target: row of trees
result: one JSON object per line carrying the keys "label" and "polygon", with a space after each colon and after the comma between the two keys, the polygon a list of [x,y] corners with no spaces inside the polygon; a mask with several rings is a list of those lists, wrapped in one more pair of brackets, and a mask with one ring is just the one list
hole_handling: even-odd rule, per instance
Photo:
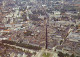
{"label": "row of trees", "polygon": [[63,54],[62,52],[59,52],[58,55],[60,57],[79,57],[74,55],[75,54],[70,55],[66,53],[67,54]]}
{"label": "row of trees", "polygon": [[40,50],[42,48],[40,47],[34,46],[27,44],[21,43],[17,43],[13,41],[3,40],[2,43],[6,43],[12,45],[14,45],[26,48],[36,50]]}

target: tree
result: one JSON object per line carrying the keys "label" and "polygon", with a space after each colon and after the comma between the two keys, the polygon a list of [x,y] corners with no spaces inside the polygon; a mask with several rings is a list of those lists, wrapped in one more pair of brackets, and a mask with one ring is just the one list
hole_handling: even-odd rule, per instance
{"label": "tree", "polygon": [[65,57],[69,57],[69,54],[65,53],[67,54],[64,54]]}
{"label": "tree", "polygon": [[75,57],[75,55],[73,54],[69,57]]}
{"label": "tree", "polygon": [[63,42],[63,41],[62,39],[60,42],[60,46]]}
{"label": "tree", "polygon": [[59,52],[58,55],[60,57],[64,57],[64,54],[61,52]]}

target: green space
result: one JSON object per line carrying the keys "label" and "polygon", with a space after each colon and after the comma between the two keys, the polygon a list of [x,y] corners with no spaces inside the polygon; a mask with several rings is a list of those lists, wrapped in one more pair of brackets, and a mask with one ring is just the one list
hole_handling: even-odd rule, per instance
{"label": "green space", "polygon": [[41,56],[45,57],[50,57],[50,53],[45,54],[47,53],[43,53],[44,54]]}

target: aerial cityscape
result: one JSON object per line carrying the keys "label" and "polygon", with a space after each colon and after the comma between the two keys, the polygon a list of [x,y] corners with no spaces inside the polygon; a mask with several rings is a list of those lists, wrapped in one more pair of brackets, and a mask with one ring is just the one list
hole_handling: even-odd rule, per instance
{"label": "aerial cityscape", "polygon": [[0,57],[80,57],[80,0],[0,0]]}

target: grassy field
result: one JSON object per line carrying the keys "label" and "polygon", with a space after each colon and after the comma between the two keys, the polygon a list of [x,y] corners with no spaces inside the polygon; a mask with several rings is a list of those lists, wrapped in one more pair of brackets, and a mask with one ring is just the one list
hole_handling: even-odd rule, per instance
{"label": "grassy field", "polygon": [[45,53],[41,56],[46,57],[50,57],[50,53],[45,54],[47,53]]}

